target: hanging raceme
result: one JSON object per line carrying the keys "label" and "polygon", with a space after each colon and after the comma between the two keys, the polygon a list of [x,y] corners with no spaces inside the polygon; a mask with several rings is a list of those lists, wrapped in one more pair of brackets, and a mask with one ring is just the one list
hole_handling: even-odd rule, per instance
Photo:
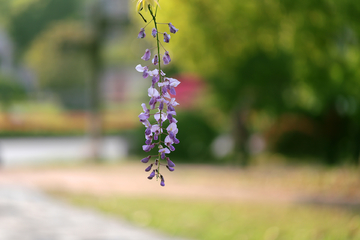
{"label": "hanging raceme", "polygon": [[[151,35],[155,38],[156,44],[156,52],[153,54],[150,49],[146,49],[144,55],[140,58],[145,61],[150,61],[152,54],[153,57],[150,64],[143,66],[139,64],[134,68],[141,73],[144,79],[152,78],[148,90],[148,95],[150,98],[148,105],[142,103],[143,112],[139,116],[140,121],[145,127],[145,145],[141,146],[145,152],[156,151],[155,155],[149,155],[140,161],[144,163],[149,163],[150,159],[155,159],[144,171],[151,172],[147,179],[160,179],[160,185],[165,187],[165,181],[161,171],[161,166],[165,166],[170,171],[174,171],[175,164],[166,156],[175,150],[174,144],[181,142],[176,137],[178,132],[175,107],[180,104],[176,102],[175,97],[176,93],[175,89],[180,83],[177,79],[166,77],[166,75],[162,70],[162,64],[167,65],[172,61],[169,53],[160,41],[161,36],[165,44],[170,42],[171,34],[175,34],[178,30],[170,22],[166,24],[170,33],[159,31],[159,25],[163,23],[157,23],[157,12],[159,4],[158,0],[138,0],[136,7],[137,11],[145,22],[147,22],[141,13],[142,10],[148,11],[153,19],[141,29],[137,38],[146,38],[145,29],[152,21],[155,27],[151,29]],[[152,70],[148,69],[155,66],[157,67]]]}

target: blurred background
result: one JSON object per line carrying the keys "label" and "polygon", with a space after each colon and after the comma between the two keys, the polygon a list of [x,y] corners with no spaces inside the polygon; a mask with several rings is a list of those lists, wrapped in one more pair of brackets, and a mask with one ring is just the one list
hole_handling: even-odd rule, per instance
{"label": "blurred background", "polygon": [[[203,233],[188,234],[188,229],[199,228],[197,215],[185,231],[164,229],[175,235],[179,234],[198,239],[360,239],[359,227],[360,179],[358,168],[360,155],[360,1],[350,0],[221,0],[161,0],[158,18],[160,22],[170,22],[179,30],[166,46],[173,60],[164,70],[167,75],[182,81],[177,89],[179,138],[181,142],[170,156],[183,170],[184,185],[175,177],[173,181],[179,192],[193,185],[200,187],[216,186],[213,191],[231,189],[222,193],[225,199],[239,200],[235,192],[246,189],[245,200],[264,199],[262,186],[271,189],[267,193],[276,195],[274,202],[317,202],[352,207],[342,215],[345,219],[339,234],[330,234],[332,223],[307,231],[305,226],[293,227],[303,232],[296,235],[282,235],[281,227],[268,225],[254,235],[230,230],[226,238],[220,230],[226,230],[232,214],[225,209],[213,212],[211,216],[221,220],[219,235]],[[135,171],[144,171],[134,163],[145,156],[141,147],[144,141],[144,129],[137,116],[142,110],[140,103],[148,101],[147,88],[151,83],[134,70],[145,50],[154,46],[153,38],[138,39],[137,35],[144,22],[135,11],[135,2],[126,0],[0,0],[0,165],[9,171],[9,178],[15,180],[10,169],[42,163],[53,164],[61,162],[112,163],[111,167],[102,165],[91,166],[91,171],[131,169]],[[134,206],[133,212],[119,211],[130,220],[139,219],[140,224],[154,227],[151,210],[140,211]],[[59,177],[59,185],[44,186],[62,197],[69,188],[61,189]],[[52,171],[65,171],[63,166],[51,166]],[[184,193],[197,199],[196,190]],[[116,199],[130,205],[129,198]],[[260,192],[247,192],[252,185]],[[247,213],[247,207],[242,205],[240,211]],[[152,187],[146,194],[157,193]],[[88,185],[84,184],[80,190],[85,192]],[[21,167],[27,177],[33,176]],[[77,196],[75,201],[85,205]],[[149,37],[152,26],[146,29]],[[42,181],[33,180],[35,185]]]}
{"label": "blurred background", "polygon": [[[360,79],[359,30],[359,4],[355,1],[310,1],[299,3],[291,1],[225,1],[219,4],[196,0],[190,1],[163,1],[159,21],[171,21],[180,31],[167,46],[174,61],[164,71],[182,81],[178,91],[180,137],[182,141],[174,155],[173,159],[190,162],[202,162],[231,163],[245,166],[253,163],[253,157],[262,153],[278,153],[286,157],[286,162],[305,162],[330,165],[359,164],[360,139],[359,90]],[[149,37],[144,42],[136,38],[139,28],[144,26],[142,20],[133,9],[135,5],[124,0],[105,0],[99,1],[21,0],[7,1],[3,0],[0,7],[1,13],[0,52],[1,57],[0,86],[1,117],[0,134],[2,138],[77,137],[87,136],[93,141],[91,153],[82,157],[93,158],[116,158],[141,153],[143,129],[137,118],[140,109],[139,104],[147,101],[146,91],[148,84],[133,68],[138,64],[145,48],[154,45]],[[7,141],[1,155],[7,164]],[[104,136],[108,142],[98,148],[100,136]]]}

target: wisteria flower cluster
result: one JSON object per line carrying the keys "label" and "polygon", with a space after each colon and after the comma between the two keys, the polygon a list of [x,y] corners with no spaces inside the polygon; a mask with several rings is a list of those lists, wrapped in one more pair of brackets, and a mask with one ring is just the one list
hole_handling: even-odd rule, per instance
{"label": "wisteria flower cluster", "polygon": [[[176,92],[175,88],[181,83],[176,79],[167,77],[161,68],[162,64],[167,65],[172,61],[168,51],[165,48],[160,40],[161,38],[164,43],[169,43],[171,38],[171,34],[175,34],[178,30],[170,22],[166,24],[170,33],[164,32],[160,32],[158,26],[165,23],[158,23],[156,18],[158,6],[157,0],[139,0],[137,6],[137,10],[145,22],[145,18],[141,15],[140,11],[144,9],[149,11],[152,19],[145,27],[141,28],[137,38],[146,38],[145,28],[152,22],[155,24],[151,31],[151,35],[156,41],[156,48],[154,56],[151,49],[146,49],[144,55],[140,58],[145,61],[152,61],[147,65],[143,66],[139,64],[134,68],[141,73],[144,79],[151,78],[151,85],[148,89],[148,95],[150,98],[148,105],[142,103],[143,112],[139,116],[140,121],[145,127],[145,144],[141,148],[146,152],[150,152],[152,149],[157,148],[157,155],[149,155],[140,161],[144,163],[149,163],[150,159],[155,159],[151,163],[144,171],[151,172],[147,179],[160,179],[160,185],[165,187],[165,181],[163,176],[160,172],[160,166],[165,166],[170,171],[174,171],[175,164],[170,159],[167,154],[175,150],[174,144],[180,143],[176,136],[178,132],[175,107],[180,104],[175,101]],[[150,67],[156,67],[152,71]]]}

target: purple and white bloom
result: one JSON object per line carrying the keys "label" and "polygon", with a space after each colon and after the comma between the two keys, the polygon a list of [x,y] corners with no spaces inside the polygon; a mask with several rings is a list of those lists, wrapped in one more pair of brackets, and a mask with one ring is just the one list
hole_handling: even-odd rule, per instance
{"label": "purple and white bloom", "polygon": [[145,32],[145,28],[141,28],[139,34],[138,33],[138,38],[144,38],[146,36]]}
{"label": "purple and white bloom", "polygon": [[165,78],[169,81],[169,85],[173,87],[177,87],[181,82],[176,79],[172,78]]}
{"label": "purple and white bloom", "polygon": [[149,145],[144,145],[142,146],[143,150],[143,151],[148,152],[153,148],[156,146],[153,144]]}
{"label": "purple and white bloom", "polygon": [[147,68],[145,65],[144,67],[140,64],[138,64],[135,68],[137,71],[142,73],[143,71],[144,73],[145,68]]}
{"label": "purple and white bloom", "polygon": [[[167,120],[167,116],[166,113],[161,113],[161,122],[165,122],[163,121]],[[158,112],[159,113],[155,113],[154,116],[155,120],[158,122],[160,122],[160,113]]]}
{"label": "purple and white bloom", "polygon": [[145,113],[141,113],[139,116],[139,118],[140,122],[144,122],[148,120],[150,116],[150,115]]}
{"label": "purple and white bloom", "polygon": [[167,106],[168,106],[167,110],[170,111],[175,111],[174,105],[175,106],[180,105],[178,104],[180,103],[176,102],[175,98],[171,98],[170,101],[167,102]]}
{"label": "purple and white bloom", "polygon": [[161,148],[159,151],[160,154],[161,152],[161,158],[164,159],[165,159],[166,156],[164,155],[170,153],[170,150],[167,148]]}
{"label": "purple and white bloom", "polygon": [[168,147],[174,143],[173,140],[174,139],[171,139],[169,135],[167,136],[166,136],[164,141],[166,146],[168,146]]}
{"label": "purple and white bloom", "polygon": [[148,68],[149,67],[145,66],[144,67],[139,64],[134,68],[139,72],[142,72],[143,74],[143,78],[147,78],[149,75]]}
{"label": "purple and white bloom", "polygon": [[152,134],[151,127],[147,127],[149,128],[146,128],[145,133],[145,135],[151,135]]}
{"label": "purple and white bloom", "polygon": [[171,33],[175,34],[175,33],[179,30],[175,28],[171,23],[172,22],[168,23],[169,28]]}
{"label": "purple and white bloom", "polygon": [[148,61],[151,57],[151,51],[148,49],[146,49],[145,54],[140,58],[146,61]]}
{"label": "purple and white bloom", "polygon": [[162,128],[158,125],[156,124],[152,126],[151,131],[152,132],[156,134],[157,135],[158,135],[163,132]]}
{"label": "purple and white bloom", "polygon": [[156,28],[153,28],[152,31],[152,36],[155,38],[157,34],[157,32]]}
{"label": "purple and white bloom", "polygon": [[168,51],[166,51],[162,59],[163,59],[164,64],[166,65],[170,63],[171,59],[169,55]]}
{"label": "purple and white bloom", "polygon": [[164,39],[164,41],[165,43],[169,43],[170,39],[170,35],[165,32],[163,33]]}
{"label": "purple and white bloom", "polygon": [[158,76],[159,74],[159,70],[157,69],[155,69],[151,71],[148,71],[149,75],[152,76]]}
{"label": "purple and white bloom", "polygon": [[156,54],[152,60],[152,63],[155,65],[157,65],[159,61],[158,59],[158,55]]}
{"label": "purple and white bloom", "polygon": [[160,94],[159,93],[155,88],[151,87],[148,90],[148,96],[152,98],[150,99],[149,104],[151,109],[155,109],[155,106],[157,101],[160,97]]}
{"label": "purple and white bloom", "polygon": [[[165,155],[175,150],[174,144],[181,142],[176,137],[178,130],[176,123],[178,121],[173,117],[176,116],[175,106],[179,105],[173,96],[177,94],[175,89],[180,83],[179,81],[173,78],[166,78],[164,73],[161,69],[160,63],[169,64],[172,60],[167,50],[165,49],[164,54],[160,54],[160,49],[157,49],[157,53],[152,56],[151,49],[146,49],[144,54],[141,58],[142,60],[147,61],[151,59],[152,64],[158,67],[153,70],[149,70],[149,66],[143,66],[139,63],[135,68],[138,72],[142,73],[143,78],[151,77],[151,86],[148,90],[149,102],[149,107],[144,103],[141,104],[143,111],[138,116],[140,121],[145,127],[145,145],[142,146],[143,151],[148,152],[152,150],[153,148],[158,147],[158,157],[144,170],[147,172],[151,172],[147,179],[153,179],[155,176],[161,180],[160,185],[165,186],[164,178],[160,172],[160,167],[166,165],[161,163],[161,159],[166,159],[167,162],[166,167],[170,171],[174,171],[175,164]],[[158,32],[158,23],[155,15],[150,10],[154,23],[154,27],[151,31],[151,35],[155,38],[158,48],[160,45],[158,33],[163,34],[163,41],[169,43],[172,34],[174,34],[179,30],[170,23],[172,22],[167,23],[169,28],[170,34],[167,33]],[[138,36],[138,38],[145,38],[145,27],[140,29]],[[148,163],[151,157],[151,154],[140,161],[144,163]],[[165,125],[167,134],[165,133],[165,127],[162,125]],[[152,169],[154,165],[157,169]],[[151,109],[154,112],[150,113]],[[163,133],[165,137],[162,137]],[[167,120],[169,124],[166,123]]]}
{"label": "purple and white bloom", "polygon": [[152,98],[160,98],[160,95],[158,91],[156,91],[158,90],[152,87],[151,86],[148,90],[148,96]]}
{"label": "purple and white bloom", "polygon": [[144,38],[146,36],[145,31],[144,27],[143,29],[142,27],[138,35],[138,38]]}
{"label": "purple and white bloom", "polygon": [[176,123],[173,123],[169,124],[169,125],[166,129],[169,134],[170,134],[170,132],[174,134],[175,136],[178,132],[178,129]]}
{"label": "purple and white bloom", "polygon": [[151,145],[152,143],[153,138],[152,134],[148,135],[145,135],[145,140],[146,138],[145,144],[147,145]]}
{"label": "purple and white bloom", "polygon": [[155,88],[155,84],[159,81],[160,78],[159,75],[154,75],[152,78],[152,87]]}

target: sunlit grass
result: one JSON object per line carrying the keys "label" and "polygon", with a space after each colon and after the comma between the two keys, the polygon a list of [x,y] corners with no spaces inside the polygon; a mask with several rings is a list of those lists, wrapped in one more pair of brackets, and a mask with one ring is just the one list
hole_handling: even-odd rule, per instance
{"label": "sunlit grass", "polygon": [[356,210],[303,205],[277,204],[263,203],[246,203],[230,201],[207,201],[177,200],[165,198],[127,197],[114,196],[110,197],[102,197],[61,192],[53,194],[79,206],[94,208],[106,213],[124,218],[138,225],[153,228],[175,236],[180,236],[202,240],[246,240],[274,240],[278,239],[291,240],[325,239],[330,240],[360,239],[360,214]]}

